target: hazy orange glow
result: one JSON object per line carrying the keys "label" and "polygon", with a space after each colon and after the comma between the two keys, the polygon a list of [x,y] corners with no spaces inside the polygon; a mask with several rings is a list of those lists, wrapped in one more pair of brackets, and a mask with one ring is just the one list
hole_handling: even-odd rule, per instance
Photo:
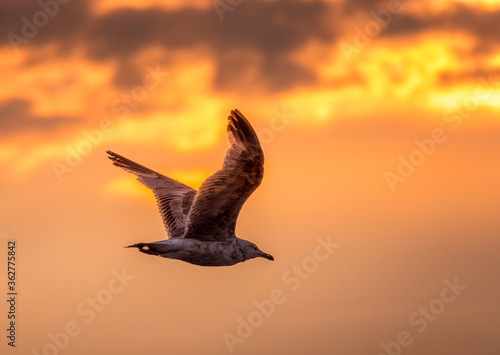
{"label": "hazy orange glow", "polygon": [[[175,10],[177,9],[181,9],[187,5],[181,0],[171,0],[167,2],[166,1],[156,0],[136,1],[138,0],[103,0],[97,3],[93,3],[93,9],[96,14],[103,14],[107,13],[124,8],[130,8],[144,10],[152,7],[156,7]],[[199,0],[192,0],[188,3],[190,7],[203,8],[210,8],[211,3],[205,1]]]}
{"label": "hazy orange glow", "polygon": [[500,2],[497,0],[437,0],[433,1],[429,1],[426,3],[436,9],[444,10],[450,7],[450,5],[458,4],[462,4],[477,7],[481,7],[490,10],[494,10],[500,8]]}
{"label": "hazy orange glow", "polygon": [[[161,1],[116,0],[58,3],[45,11],[39,2],[24,0],[0,3],[0,173],[2,203],[0,207],[0,278],[7,281],[7,240],[18,240],[18,313],[16,349],[6,345],[8,302],[0,306],[1,354],[291,354],[376,354],[439,355],[498,354],[499,283],[500,117],[499,0],[453,0],[396,2],[363,0]],[[166,238],[153,194],[132,175],[113,166],[104,153],[109,149],[195,188],[221,167],[229,143],[226,136],[226,116],[236,107],[251,121],[262,143],[266,158],[264,181],[243,207],[236,231],[239,237],[251,240],[276,257],[275,263],[257,259],[229,268],[205,269],[175,261],[146,256],[122,246]],[[61,345],[68,322],[74,322],[80,332]],[[240,322],[257,322],[261,311],[262,322],[242,335]],[[282,292],[282,299],[267,313],[274,289]],[[318,249],[328,238],[341,246],[332,250]],[[124,268],[134,278],[122,283],[115,278]],[[445,290],[455,280],[466,288],[459,293]],[[432,322],[418,313],[423,309],[431,309]],[[6,297],[8,283],[2,281],[0,289]]]}

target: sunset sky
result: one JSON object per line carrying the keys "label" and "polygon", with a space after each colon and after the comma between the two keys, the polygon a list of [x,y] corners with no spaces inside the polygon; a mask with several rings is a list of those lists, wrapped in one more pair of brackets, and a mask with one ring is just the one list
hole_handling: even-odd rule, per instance
{"label": "sunset sky", "polygon": [[[72,0],[10,1],[0,1],[0,273],[2,298],[7,299],[7,241],[17,242],[16,348],[7,345],[9,303],[0,304],[1,353],[45,355],[130,354],[309,354],[498,355],[500,319],[500,157],[500,0],[343,0],[317,1],[301,0],[253,1]],[[257,259],[230,267],[206,268],[146,255],[122,246],[167,238],[153,194],[130,174],[113,166],[104,153],[109,149],[195,188],[220,167],[229,144],[226,135],[227,114],[236,107],[250,120],[260,138],[266,158],[264,180],[242,209],[235,233],[274,256],[275,262]]]}

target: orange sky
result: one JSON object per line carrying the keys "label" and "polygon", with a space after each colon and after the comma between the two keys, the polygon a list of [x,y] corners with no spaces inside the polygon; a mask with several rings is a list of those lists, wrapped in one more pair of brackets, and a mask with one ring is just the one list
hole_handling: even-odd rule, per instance
{"label": "orange sky", "polygon": [[[387,354],[401,350],[401,354],[498,354],[499,283],[498,278],[500,175],[497,154],[500,150],[500,68],[500,1],[325,1],[193,1],[137,1],[37,2],[0,2],[0,154],[0,242],[1,258],[7,258],[7,240],[18,242],[17,349],[9,347],[2,332],[1,353],[40,354],[292,354]],[[166,236],[152,193],[128,174],[112,166],[104,152],[109,149],[197,188],[205,178],[220,168],[228,143],[225,133],[226,117],[231,109],[239,108],[255,127],[266,156],[264,182],[243,207],[236,234],[257,244],[277,261],[254,260],[228,268],[202,268],[179,262],[144,255],[122,247],[134,243],[160,240]],[[317,248],[329,240],[339,245],[318,259]],[[0,306],[1,329],[8,329],[8,303]],[[0,262],[1,291],[6,298],[6,262]],[[242,331],[241,321],[259,324]],[[449,284],[465,285],[452,291]]]}

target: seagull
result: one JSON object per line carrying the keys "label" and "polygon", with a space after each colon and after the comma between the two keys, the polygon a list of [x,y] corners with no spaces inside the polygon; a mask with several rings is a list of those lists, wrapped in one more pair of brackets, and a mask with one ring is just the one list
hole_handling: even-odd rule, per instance
{"label": "seagull", "polygon": [[248,121],[236,108],[228,117],[227,134],[231,145],[226,154],[222,168],[204,181],[198,191],[180,182],[152,170],[111,151],[106,151],[113,164],[137,176],[137,180],[147,187],[153,190],[168,238],[157,242],[139,243],[128,246],[128,248],[136,248],[143,253],[182,261],[201,266],[230,266],[257,257],[274,260],[273,256],[262,251],[252,242],[236,237],[235,228],[238,215],[244,203],[262,182],[264,157],[257,135]]}

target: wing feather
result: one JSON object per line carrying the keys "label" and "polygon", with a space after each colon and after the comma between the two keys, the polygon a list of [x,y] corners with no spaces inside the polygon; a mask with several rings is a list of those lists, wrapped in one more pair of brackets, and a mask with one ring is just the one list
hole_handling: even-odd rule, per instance
{"label": "wing feather", "polygon": [[235,237],[235,228],[238,215],[244,203],[260,184],[263,176],[264,155],[257,136],[247,119],[237,110],[233,110],[228,118],[227,132],[231,146],[227,152],[221,169],[207,179],[201,186],[196,195],[187,220],[185,238],[192,238],[207,241],[218,241],[230,239]]}
{"label": "wing feather", "polygon": [[184,236],[186,222],[189,211],[192,205],[196,194],[196,190],[175,180],[156,172],[133,161],[111,151],[107,151],[109,159],[111,159],[114,165],[136,175],[138,180],[144,185],[153,190],[162,219],[169,238],[178,238]]}

